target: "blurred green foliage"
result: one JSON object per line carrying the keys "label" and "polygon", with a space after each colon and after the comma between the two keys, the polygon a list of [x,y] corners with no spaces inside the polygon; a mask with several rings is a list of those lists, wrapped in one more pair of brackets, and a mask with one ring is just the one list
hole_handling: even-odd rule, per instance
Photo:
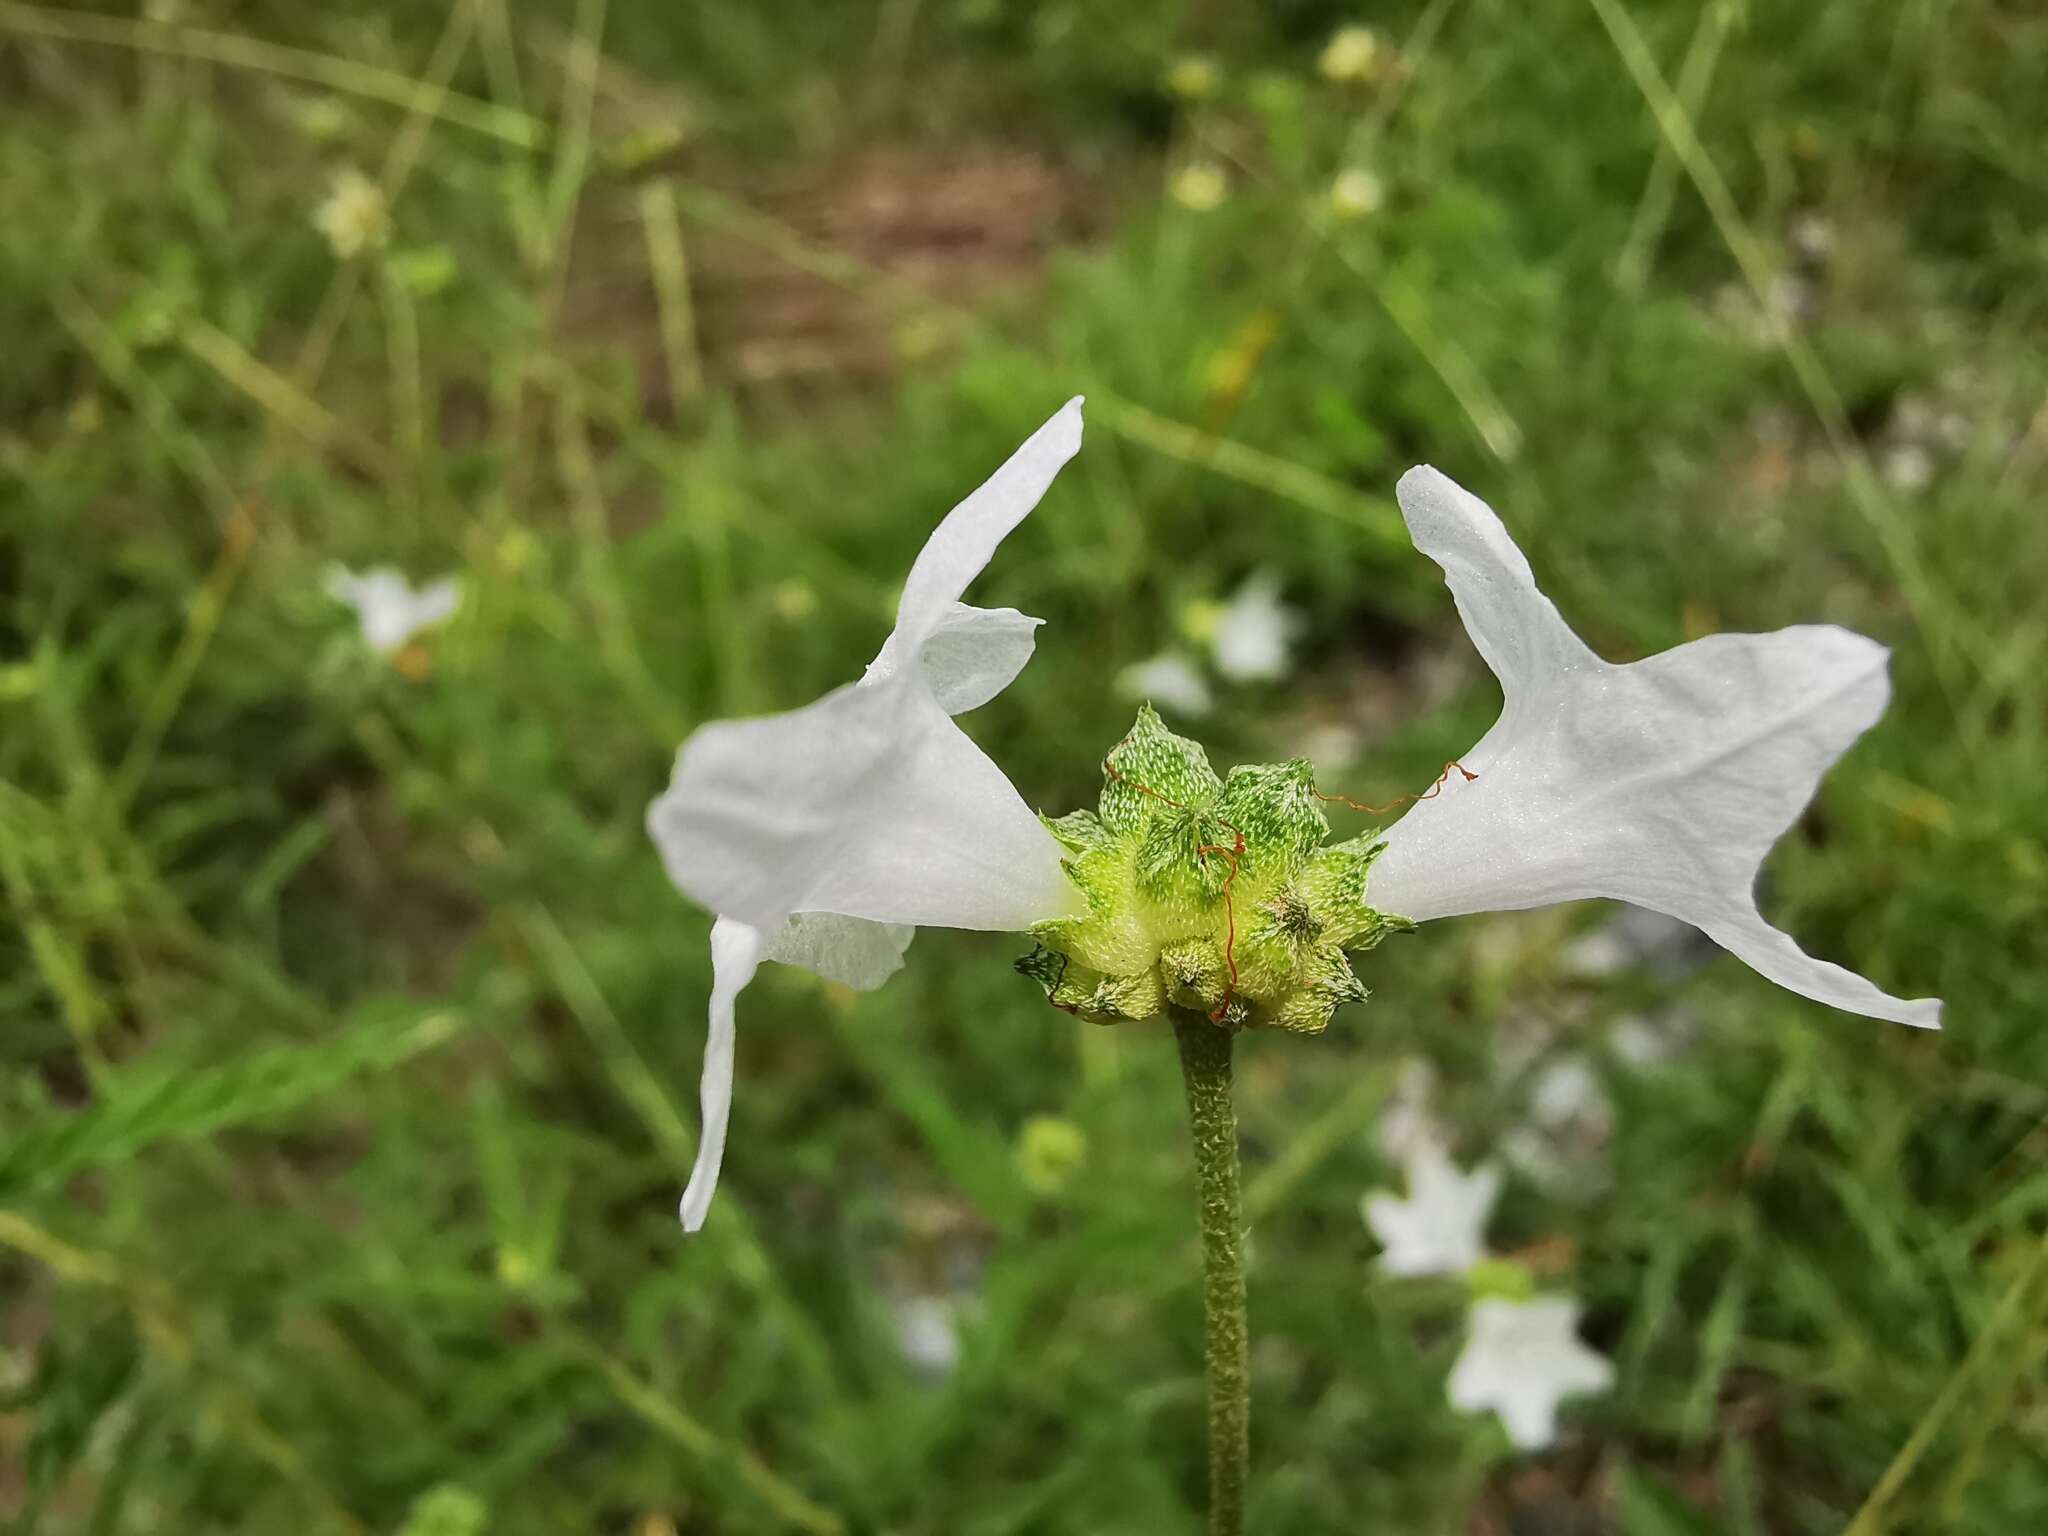
{"label": "blurred green foliage", "polygon": [[[1090,394],[1088,446],[974,592],[1049,619],[1024,679],[967,723],[1035,804],[1081,804],[1133,709],[1104,680],[1193,633],[1248,573],[1274,570],[1308,627],[1285,683],[1228,688],[1200,732],[1220,765],[1304,748],[1370,800],[1415,788],[1479,734],[1497,698],[1389,500],[1400,469],[1431,460],[1499,506],[1566,615],[1609,656],[1643,655],[1704,631],[1835,620],[1893,645],[1896,702],[1771,864],[1768,909],[1808,946],[1950,1007],[1940,1038],[1823,1012],[1723,959],[1692,976],[1576,974],[1561,958],[1594,910],[1440,924],[1371,956],[1373,998],[1318,1039],[1258,1038],[1240,1052],[1255,1335],[1254,1528],[1264,1531],[2029,1532],[2047,1527],[2048,897],[2048,363],[2048,15],[2015,3],[1560,0],[1214,7],[1145,0],[580,4],[31,6],[0,10],[0,1216],[0,1528],[24,1531],[1081,1532],[1194,1529],[1203,1479],[1193,1211],[1174,1058],[1161,1030],[1095,1031],[1045,1007],[1001,938],[929,932],[886,990],[858,998],[772,966],[746,996],[728,1181],[701,1238],[675,1229],[702,1039],[706,921],[668,888],[640,824],[680,736],[704,718],[796,705],[856,673],[929,526],[1069,393]],[[1356,1200],[1391,1177],[1370,1132],[1401,1059],[1424,1055],[1472,1156],[1523,1123],[1545,1060],[1589,1054],[1613,1099],[1612,1135],[1571,1180],[1513,1182],[1496,1235],[1583,1296],[1618,1389],[1568,1411],[1575,1438],[1531,1464],[1444,1405],[1456,1296],[1376,1275]],[[387,663],[369,655],[320,580],[333,561],[463,575],[462,613]],[[914,1296],[960,1297],[958,1366],[921,1376],[897,1344],[895,1308]],[[344,165],[381,186],[387,224],[341,261],[314,219]],[[1689,1055],[1633,1072],[1608,1044],[1620,1020],[1675,1005],[1696,1020]],[[1375,25],[1381,67],[1350,82],[1317,71],[1335,29]],[[1347,169],[1379,178],[1376,211],[1332,203]]]}

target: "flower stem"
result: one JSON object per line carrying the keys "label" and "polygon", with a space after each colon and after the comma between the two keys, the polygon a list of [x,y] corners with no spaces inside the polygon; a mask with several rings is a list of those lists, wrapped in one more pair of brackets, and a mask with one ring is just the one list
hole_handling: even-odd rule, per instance
{"label": "flower stem", "polygon": [[1201,1230],[1204,1253],[1204,1294],[1210,1489],[1209,1536],[1242,1536],[1244,1523],[1249,1441],[1248,1325],[1235,1115],[1231,1099],[1233,1034],[1196,1013],[1175,1009],[1174,1020],[1184,1078],[1199,1185]]}

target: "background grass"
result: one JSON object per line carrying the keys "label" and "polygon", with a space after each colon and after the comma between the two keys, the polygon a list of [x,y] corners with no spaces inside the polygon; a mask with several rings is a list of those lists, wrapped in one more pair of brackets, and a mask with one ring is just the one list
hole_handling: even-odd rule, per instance
{"label": "background grass", "polygon": [[[1001,938],[930,931],[886,990],[859,998],[773,966],[746,995],[732,1157],[711,1225],[684,1243],[672,1210],[693,1146],[707,922],[667,886],[640,822],[680,736],[704,718],[794,705],[847,678],[880,641],[906,563],[936,518],[1071,392],[1090,394],[1088,448],[975,590],[1049,619],[1023,680],[967,723],[1037,805],[1079,805],[1133,708],[1104,679],[1173,642],[1252,570],[1272,569],[1307,621],[1294,676],[1228,691],[1200,732],[1221,763],[1314,750],[1327,775],[1368,799],[1415,788],[1483,729],[1498,698],[1390,505],[1399,470],[1430,460],[1500,506],[1566,615],[1617,659],[1708,632],[1829,619],[1893,645],[1896,701],[1771,863],[1768,909],[1810,947],[1950,1009],[1930,1038],[1804,1004],[1732,962],[1586,978],[1564,958],[1594,908],[1443,923],[1371,956],[1373,999],[1319,1039],[1249,1039],[1239,1066],[1255,1249],[1255,1527],[1261,1531],[2030,1532],[2048,1527],[2048,676],[2048,364],[2048,17],[2017,3],[1445,0],[1374,8],[961,0],[677,6],[568,0],[48,7],[0,3],[0,1195],[0,1523],[16,1531],[1104,1532],[1193,1530],[1203,1482],[1194,1221],[1174,1059],[1161,1031],[1094,1031],[1042,1006]],[[1588,1054],[1608,1087],[1612,1133],[1554,1177],[1512,1181],[1494,1235],[1580,1296],[1620,1379],[1537,1459],[1443,1405],[1457,1293],[1377,1276],[1356,1200],[1391,1177],[1370,1132],[1400,1060],[1422,1055],[1472,1156],[1524,1125],[1546,1061]],[[319,585],[329,561],[463,575],[461,616],[386,665]],[[310,220],[340,164],[382,179],[389,243],[339,263]],[[962,1297],[959,1368],[931,1381],[904,1362],[891,1309],[910,1295]],[[1607,1044],[1617,1020],[1677,1006],[1693,1021],[1682,1059],[1629,1071]],[[1391,64],[1363,86],[1318,77],[1323,43],[1354,19],[1377,25]],[[1086,1136],[1070,1177],[1019,1156],[1043,1116]],[[1346,165],[1381,176],[1386,207],[1345,221],[1326,193]],[[1197,213],[1166,191],[1196,161],[1226,172],[1223,203]],[[1214,63],[1215,93],[1189,101],[1163,82],[1190,55]]]}

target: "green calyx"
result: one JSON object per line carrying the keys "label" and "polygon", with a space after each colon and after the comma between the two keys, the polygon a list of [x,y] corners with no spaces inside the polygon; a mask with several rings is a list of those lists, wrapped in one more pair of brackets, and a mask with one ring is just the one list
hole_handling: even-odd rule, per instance
{"label": "green calyx", "polygon": [[1231,1029],[1266,1027],[1320,1033],[1339,1005],[1367,997],[1346,956],[1413,924],[1374,910],[1364,901],[1370,866],[1380,847],[1370,834],[1324,848],[1329,829],[1307,760],[1236,768],[1219,780],[1200,745],[1170,732],[1149,704],[1107,759],[1100,807],[1045,822],[1065,851],[1064,870],[1086,899],[1085,915],[1038,924],[1032,931],[1040,946],[1016,967],[1041,985],[1054,1005],[1101,1023],[1149,1018],[1171,1003],[1198,1009]]}
{"label": "green calyx", "polygon": [[1501,1298],[1517,1302],[1527,1302],[1537,1295],[1536,1277],[1528,1268],[1510,1259],[1489,1256],[1483,1259],[1464,1275],[1467,1289],[1472,1299]]}

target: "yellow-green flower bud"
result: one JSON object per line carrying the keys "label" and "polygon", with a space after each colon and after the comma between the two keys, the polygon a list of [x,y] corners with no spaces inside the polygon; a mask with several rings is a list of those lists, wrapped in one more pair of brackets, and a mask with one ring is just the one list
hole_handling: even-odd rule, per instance
{"label": "yellow-green flower bud", "polygon": [[1020,1178],[1034,1194],[1050,1198],[1062,1192],[1087,1162],[1088,1140],[1085,1131],[1072,1121],[1049,1116],[1034,1116],[1022,1127],[1016,1149],[1016,1161]]}
{"label": "yellow-green flower bud", "polygon": [[1536,1295],[1536,1279],[1529,1269],[1513,1260],[1489,1256],[1470,1268],[1464,1276],[1468,1292],[1474,1299],[1496,1297],[1518,1302],[1528,1301]]}

